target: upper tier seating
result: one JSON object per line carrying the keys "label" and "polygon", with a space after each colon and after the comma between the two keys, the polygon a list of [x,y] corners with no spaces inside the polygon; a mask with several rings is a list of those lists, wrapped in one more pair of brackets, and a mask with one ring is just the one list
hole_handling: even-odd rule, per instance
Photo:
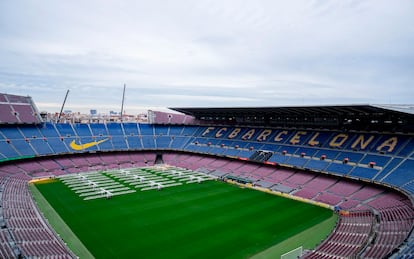
{"label": "upper tier seating", "polygon": [[0,93],[0,124],[37,124],[42,122],[41,118],[37,111],[37,109],[33,103],[30,97],[20,96]]}
{"label": "upper tier seating", "polygon": [[407,171],[412,167],[414,150],[414,138],[402,135],[383,135],[376,133],[346,133],[322,131],[281,130],[250,128],[216,127],[199,126],[157,125],[132,123],[56,124],[46,123],[38,125],[10,127],[0,127],[0,160],[13,159],[21,157],[68,153],[96,151],[129,150],[178,150],[187,151],[247,159],[266,163],[279,164],[329,173],[342,176],[347,176],[359,179],[373,180],[404,188],[412,193],[414,177],[405,177]]}
{"label": "upper tier seating", "polygon": [[192,124],[195,122],[195,118],[191,116],[187,115],[172,113],[163,112],[159,111],[151,111],[150,110],[149,115],[150,116],[149,121],[155,124]]}

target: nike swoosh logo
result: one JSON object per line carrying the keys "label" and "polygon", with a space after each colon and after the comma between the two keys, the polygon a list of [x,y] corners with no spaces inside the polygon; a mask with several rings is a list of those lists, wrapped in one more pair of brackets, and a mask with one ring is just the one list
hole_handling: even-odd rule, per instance
{"label": "nike swoosh logo", "polygon": [[75,140],[72,140],[71,144],[70,142],[70,147],[74,150],[83,150],[94,146],[104,142],[108,140],[108,139],[109,138],[98,141],[95,141],[83,144],[79,144],[81,145],[75,143]]}

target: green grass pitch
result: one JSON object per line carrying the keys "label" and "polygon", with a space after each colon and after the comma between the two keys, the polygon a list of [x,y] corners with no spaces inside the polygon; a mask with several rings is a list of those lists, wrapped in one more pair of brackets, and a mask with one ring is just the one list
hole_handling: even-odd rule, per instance
{"label": "green grass pitch", "polygon": [[[95,258],[246,258],[251,257],[279,244],[284,241],[332,217],[333,212],[327,209],[296,201],[218,181],[208,181],[171,187],[160,190],[140,191],[130,194],[115,196],[111,199],[99,199],[84,201],[64,184],[59,180],[46,183],[41,183],[34,185]],[[321,240],[332,230],[331,226],[315,233],[310,233],[310,237]]]}

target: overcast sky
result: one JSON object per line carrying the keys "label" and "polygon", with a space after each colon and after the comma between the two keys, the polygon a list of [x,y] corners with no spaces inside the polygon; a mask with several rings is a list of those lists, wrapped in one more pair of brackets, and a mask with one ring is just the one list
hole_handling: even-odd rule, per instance
{"label": "overcast sky", "polygon": [[414,103],[414,0],[394,0],[281,1],[184,0],[180,1],[153,0],[149,1],[125,0],[106,1],[2,0],[0,4],[0,92],[32,96],[40,110],[58,111],[66,91],[70,89],[66,108],[75,111],[96,108],[100,111],[120,110],[123,84],[127,85],[125,108],[126,112],[133,112],[141,107],[246,106],[274,106],[297,105]]}

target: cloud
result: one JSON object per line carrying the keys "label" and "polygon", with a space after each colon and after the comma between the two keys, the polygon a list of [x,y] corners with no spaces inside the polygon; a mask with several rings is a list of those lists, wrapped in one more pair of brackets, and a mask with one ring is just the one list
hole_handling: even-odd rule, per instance
{"label": "cloud", "polygon": [[0,6],[0,92],[31,95],[40,105],[65,94],[67,88],[71,90],[69,105],[79,109],[89,104],[115,106],[119,103],[123,84],[127,84],[127,105],[158,106],[244,106],[248,105],[273,106],[283,105],[353,103],[403,103],[412,102],[414,91],[411,85],[414,80],[414,35],[413,18],[414,5],[413,1],[351,1],[222,1],[214,0],[192,1],[131,1],[127,0],[110,2],[94,1],[71,1],[62,3],[46,0],[41,2],[28,1],[1,1]]}

